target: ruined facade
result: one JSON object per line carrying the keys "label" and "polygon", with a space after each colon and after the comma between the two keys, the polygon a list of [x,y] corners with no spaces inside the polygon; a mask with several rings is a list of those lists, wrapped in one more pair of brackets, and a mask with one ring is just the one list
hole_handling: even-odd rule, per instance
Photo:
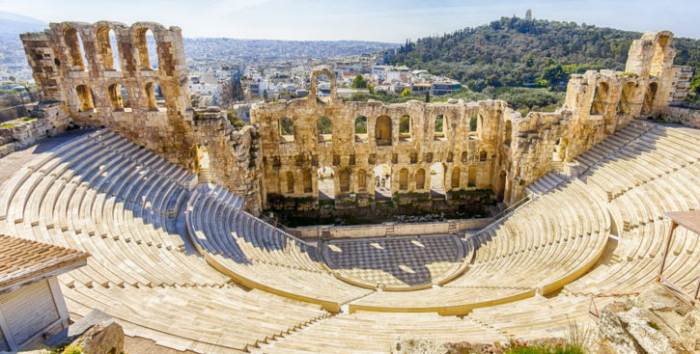
{"label": "ruined facade", "polygon": [[[416,202],[416,194],[431,194],[431,165],[444,172],[437,184],[448,193],[490,189],[499,200],[509,204],[520,199],[526,186],[553,169],[575,174],[575,167],[568,164],[572,159],[635,118],[656,115],[666,110],[673,91],[673,60],[675,53],[671,45],[672,34],[668,32],[646,34],[632,45],[625,72],[594,71],[572,76],[569,82],[564,106],[554,113],[532,112],[523,117],[502,101],[427,103],[416,101],[398,104],[384,104],[380,102],[345,102],[334,95],[335,81],[326,68],[313,72],[310,94],[307,98],[256,105],[251,112],[252,123],[259,125],[263,156],[263,204],[271,201],[287,203],[291,199],[315,202],[329,194],[334,196],[336,206],[366,206],[372,202],[384,180],[390,180],[388,195],[402,203]],[[318,75],[331,77],[331,95],[326,98],[315,96]],[[333,179],[322,192],[320,179],[329,178]],[[384,165],[389,177],[372,172]]]}
{"label": "ruined facade", "polygon": [[[205,172],[215,177],[214,181],[251,198],[247,204],[254,211],[260,203],[256,193],[258,179],[247,172],[256,161],[248,161],[252,130],[234,131],[223,113],[217,110],[198,112],[192,108],[188,85],[188,78],[181,29],[177,27],[165,27],[157,23],[139,22],[129,26],[115,22],[102,21],[93,24],[73,22],[52,23],[46,31],[21,35],[28,61],[40,90],[42,101],[61,101],[64,109],[76,125],[87,127],[108,127],[137,143],[158,153],[171,161],[193,170],[198,169],[197,151],[208,148],[214,151],[217,163]],[[240,145],[241,141],[249,146],[237,150],[228,146]],[[246,160],[238,165],[238,160]]]}
{"label": "ruined facade", "polygon": [[[553,169],[575,174],[578,168],[569,161],[633,119],[665,113],[679,83],[674,78],[672,33],[648,33],[632,44],[625,72],[593,71],[570,77],[564,106],[552,113],[530,112],[525,118],[502,101],[427,103],[416,101],[398,104],[346,101],[337,97],[334,74],[328,67],[313,71],[309,97],[258,104],[251,109],[252,125],[235,131],[224,113],[215,108],[196,110],[191,107],[181,29],[152,23],[136,23],[130,26],[113,22],[83,23],[53,23],[45,32],[22,34],[22,41],[44,101],[58,101],[76,125],[110,128],[173,161],[199,173],[201,181],[216,182],[246,197],[248,209],[256,213],[276,203],[302,210],[317,209],[324,205],[339,209],[371,206],[383,199],[393,205],[434,205],[436,190],[439,199],[456,199],[462,203],[484,191],[508,205],[522,198],[526,186]],[[330,96],[317,97],[318,78],[325,75],[330,81]]]}

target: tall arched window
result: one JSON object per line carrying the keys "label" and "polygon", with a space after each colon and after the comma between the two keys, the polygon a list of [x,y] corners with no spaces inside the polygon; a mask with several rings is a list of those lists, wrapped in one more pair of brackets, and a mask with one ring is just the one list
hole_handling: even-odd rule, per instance
{"label": "tall arched window", "polygon": [[399,172],[399,190],[404,191],[408,190],[408,171],[406,168],[402,168]]}
{"label": "tall arched window", "polygon": [[636,85],[634,82],[627,82],[623,87],[621,95],[620,100],[617,107],[617,114],[627,114],[631,113],[631,100],[633,99]]}
{"label": "tall arched window", "polygon": [[294,127],[294,123],[289,117],[284,117],[279,120],[279,133],[284,142],[294,141],[294,134],[295,136]]}
{"label": "tall arched window", "polygon": [[652,82],[649,86],[645,94],[642,110],[642,114],[651,114],[653,110],[654,106],[654,102],[657,94],[658,89],[658,85],[656,82]]}
{"label": "tall arched window", "polygon": [[320,142],[326,142],[332,140],[332,123],[329,117],[321,116],[317,122],[318,138]]}
{"label": "tall arched window", "polygon": [[471,132],[475,132],[477,131],[478,123],[476,115],[472,115],[469,122],[469,131]]}
{"label": "tall arched window", "polygon": [[446,124],[444,115],[440,114],[440,115],[436,116],[434,124],[434,135],[435,139],[443,139],[445,136],[446,127],[445,126]]}
{"label": "tall arched window", "polygon": [[359,192],[365,192],[367,189],[367,174],[365,170],[361,169],[357,171],[357,177],[358,181],[357,183]]}
{"label": "tall arched window", "polygon": [[456,189],[460,187],[460,177],[461,171],[459,167],[454,167],[452,171],[451,182],[451,187],[452,189]]}
{"label": "tall arched window", "polygon": [[312,174],[310,170],[306,169],[303,172],[302,177],[303,181],[304,193],[309,193],[313,192],[313,185]]}
{"label": "tall arched window", "polygon": [[487,152],[483,150],[479,153],[479,160],[482,162],[486,161],[488,159]]}
{"label": "tall arched window", "polygon": [[345,169],[340,172],[339,179],[340,187],[340,191],[345,193],[350,192],[350,186],[351,174],[350,170],[346,169]]}
{"label": "tall arched window", "polygon": [[85,58],[85,51],[83,45],[82,40],[77,30],[72,27],[68,27],[64,32],[64,40],[68,49],[71,68],[73,70],[79,71],[83,71],[87,69],[87,64]]}
{"label": "tall arched window", "polygon": [[354,133],[356,142],[367,142],[367,117],[363,116],[359,116],[355,118],[354,125]]}
{"label": "tall arched window", "polygon": [[294,192],[294,186],[295,182],[294,179],[294,175],[291,171],[287,171],[286,174],[286,190],[288,194],[293,194]]}
{"label": "tall arched window", "polygon": [[79,112],[91,111],[95,108],[94,101],[91,89],[85,85],[77,85],[75,91],[76,89],[76,94],[78,98],[79,104]]}
{"label": "tall arched window", "polygon": [[158,106],[156,96],[156,92],[155,84],[152,82],[147,82],[144,88],[147,104],[148,109],[151,110],[158,110]]}
{"label": "tall arched window", "polygon": [[410,140],[411,136],[411,120],[410,116],[406,115],[404,115],[400,117],[399,126],[399,136],[400,140],[406,141]]}
{"label": "tall arched window", "polygon": [[392,125],[391,118],[387,116],[381,116],[377,118],[375,126],[375,132],[376,144],[379,146],[383,146],[392,145]]}
{"label": "tall arched window", "polygon": [[608,99],[609,91],[609,87],[607,83],[601,81],[597,86],[594,97],[591,107],[590,114],[593,115],[599,115],[604,114],[606,104]]}
{"label": "tall arched window", "polygon": [[157,44],[152,31],[147,28],[140,28],[136,34],[136,44],[140,66],[140,70],[154,70],[158,68],[159,64],[159,60],[157,50]]}
{"label": "tall arched window", "polygon": [[474,165],[468,167],[468,187],[476,187],[477,171],[476,166],[472,166]]}
{"label": "tall arched window", "polygon": [[421,190],[425,189],[425,170],[421,168],[416,171],[416,177],[415,175],[416,183],[416,188],[417,190]]}
{"label": "tall arched window", "polygon": [[113,110],[118,111],[124,109],[124,101],[122,95],[122,91],[121,86],[117,83],[112,83],[108,88],[108,92],[111,104]]}
{"label": "tall arched window", "polygon": [[96,37],[97,45],[99,53],[102,59],[103,69],[106,70],[111,70],[120,71],[120,62],[117,37],[113,29],[107,26],[102,26],[97,30]]}

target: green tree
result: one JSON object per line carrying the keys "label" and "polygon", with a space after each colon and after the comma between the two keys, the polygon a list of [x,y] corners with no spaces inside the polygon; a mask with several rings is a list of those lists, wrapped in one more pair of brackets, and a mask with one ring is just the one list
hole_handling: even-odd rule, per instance
{"label": "green tree", "polygon": [[401,97],[407,97],[411,95],[411,89],[407,88],[404,88],[402,92],[400,94]]}
{"label": "green tree", "polygon": [[357,89],[364,89],[368,88],[368,83],[364,78],[362,75],[357,75],[353,80],[351,86],[352,88]]}
{"label": "green tree", "polygon": [[568,80],[568,75],[565,71],[561,64],[555,64],[549,66],[545,68],[540,78],[544,82],[552,89],[560,89],[564,88]]}

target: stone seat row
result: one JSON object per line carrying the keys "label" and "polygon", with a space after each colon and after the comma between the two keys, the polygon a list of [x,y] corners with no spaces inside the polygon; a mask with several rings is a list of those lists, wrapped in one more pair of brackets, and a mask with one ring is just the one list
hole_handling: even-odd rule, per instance
{"label": "stone seat row", "polygon": [[312,322],[327,317],[329,314],[316,306],[269,295],[259,291],[248,292],[232,286],[223,286],[219,288],[90,288],[76,286],[65,289],[69,307],[74,314],[80,317],[85,315],[92,308],[102,309],[126,324],[125,329],[127,335],[142,335],[144,329],[151,332],[156,343],[180,350],[192,350],[209,353],[235,350],[245,351],[259,344],[301,328]]}
{"label": "stone seat row", "polygon": [[[31,169],[19,171],[3,189],[4,210],[11,216],[0,223],[0,231],[35,240],[88,251],[91,255],[86,266],[72,271],[60,277],[70,311],[79,316],[94,308],[101,309],[116,318],[136,335],[145,336],[168,346],[200,352],[223,352],[244,350],[250,346],[299,328],[313,320],[325,317],[327,313],[317,306],[256,292],[250,293],[229,285],[230,279],[207,265],[199,254],[184,252],[181,246],[186,239],[178,233],[172,215],[178,215],[189,197],[189,189],[193,176],[117,136],[110,132],[98,131],[70,141],[50,154],[39,156],[30,163]],[[235,206],[236,200],[228,198]]]}
{"label": "stone seat row", "polygon": [[188,230],[197,248],[217,269],[226,269],[225,273],[241,283],[289,297],[321,304],[330,310],[337,311],[343,303],[371,292],[371,290],[359,288],[342,282],[324,267],[317,249],[235,207],[233,204],[226,204],[216,197],[216,193],[209,185],[201,185],[192,193],[186,212],[186,221]]}

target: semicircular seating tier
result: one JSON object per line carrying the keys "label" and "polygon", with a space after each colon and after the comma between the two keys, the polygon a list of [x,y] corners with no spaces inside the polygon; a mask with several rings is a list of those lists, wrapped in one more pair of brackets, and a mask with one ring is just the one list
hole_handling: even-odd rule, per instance
{"label": "semicircular seating tier", "polygon": [[[320,303],[333,312],[347,304],[351,310],[426,312],[438,312],[442,314],[463,314],[474,308],[503,303],[534,296],[536,292],[548,293],[558,289],[587,271],[602,254],[607,240],[610,220],[603,206],[603,201],[588,193],[583,182],[573,181],[517,210],[502,223],[468,241],[461,264],[450,265],[447,279],[455,279],[443,285],[415,291],[371,291],[354,285],[367,286],[351,276],[367,270],[361,268],[337,272],[332,263],[329,271],[317,249],[235,207],[226,204],[210,186],[202,185],[196,189],[188,204],[186,221],[193,241],[212,265],[243,284],[300,300]],[[387,251],[375,264],[381,265],[392,253]],[[455,241],[451,236],[442,236],[442,243]],[[380,267],[373,272],[387,274]],[[458,270],[461,274],[453,275]]]}
{"label": "semicircular seating tier", "polygon": [[[593,322],[592,314],[607,303],[639,293],[655,283],[670,222],[663,214],[668,211],[697,210],[700,205],[700,130],[636,121],[577,158],[583,172],[576,179],[550,173],[528,188],[537,196],[483,231],[464,240],[464,259],[459,268],[444,272],[459,275],[441,285],[414,291],[380,291],[352,285],[326,265],[318,248],[294,238],[241,210],[242,200],[221,187],[195,184],[195,176],[107,130],[87,132],[52,150],[40,151],[0,187],[0,233],[83,250],[92,253],[87,265],[58,277],[71,315],[77,319],[96,307],[114,317],[129,335],[151,339],[166,347],[203,353],[218,352],[310,353],[387,352],[398,337],[481,343],[521,338],[567,337],[573,322],[583,326]],[[689,292],[700,274],[700,237],[679,226],[671,247],[665,277]],[[434,313],[381,313],[377,311],[405,312],[432,311],[463,316],[439,316]]]}
{"label": "semicircular seating tier", "polygon": [[91,253],[86,266],[63,274],[59,278],[69,311],[74,319],[84,316],[92,309],[99,309],[114,317],[124,328],[127,335],[148,338],[163,346],[202,353],[222,352],[241,352],[329,316],[327,312],[315,305],[294,301],[255,290],[245,289],[230,283],[230,278],[210,267],[178,229],[194,176],[148,151],[108,131],[103,130],[81,135],[54,150],[42,152],[3,184],[0,194],[0,232],[38,241],[82,250]]}

